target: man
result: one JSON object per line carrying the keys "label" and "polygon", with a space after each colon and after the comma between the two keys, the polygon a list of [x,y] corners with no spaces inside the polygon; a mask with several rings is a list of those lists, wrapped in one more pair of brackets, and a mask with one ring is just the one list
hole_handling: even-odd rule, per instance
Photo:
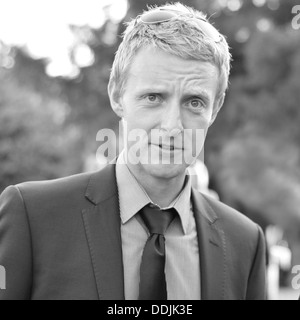
{"label": "man", "polygon": [[[199,155],[209,126],[213,123],[223,103],[230,69],[230,56],[225,38],[207,21],[202,13],[177,3],[150,10],[129,23],[115,58],[108,88],[111,105],[116,114],[123,119],[126,139],[125,148],[117,159],[99,172],[83,174],[52,181],[26,183],[9,187],[3,192],[0,202],[0,262],[7,270],[7,289],[0,291],[0,299],[217,299],[265,299],[265,252],[263,236],[260,228],[241,214],[223,204],[200,193],[191,187],[191,180],[187,173],[187,168]],[[128,137],[135,131],[142,132],[138,152],[135,143]],[[203,133],[203,139],[197,137],[197,129]]]}

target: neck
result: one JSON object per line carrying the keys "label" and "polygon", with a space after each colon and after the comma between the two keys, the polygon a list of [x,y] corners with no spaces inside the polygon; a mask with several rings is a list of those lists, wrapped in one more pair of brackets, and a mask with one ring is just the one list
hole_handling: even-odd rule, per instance
{"label": "neck", "polygon": [[184,186],[185,179],[186,173],[184,172],[180,175],[169,179],[151,176],[140,170],[136,170],[136,167],[130,169],[137,180],[147,193],[151,200],[162,208],[167,207],[172,203],[180,193]]}

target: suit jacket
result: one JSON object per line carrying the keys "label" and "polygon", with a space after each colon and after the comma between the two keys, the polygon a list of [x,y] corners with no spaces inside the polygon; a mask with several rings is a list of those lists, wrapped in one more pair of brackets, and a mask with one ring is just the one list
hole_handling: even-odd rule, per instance
{"label": "suit jacket", "polygon": [[[52,181],[30,182],[8,187],[0,197],[0,264],[6,268],[6,290],[0,290],[0,300],[9,299],[45,299],[49,300],[68,299],[87,299],[120,300],[124,299],[122,252],[118,195],[114,164],[110,164],[104,170],[93,173],[86,173]],[[231,208],[192,189],[192,198],[198,235],[201,272],[201,295],[204,300],[219,299],[265,299],[265,252],[264,239],[261,229],[247,218]]]}

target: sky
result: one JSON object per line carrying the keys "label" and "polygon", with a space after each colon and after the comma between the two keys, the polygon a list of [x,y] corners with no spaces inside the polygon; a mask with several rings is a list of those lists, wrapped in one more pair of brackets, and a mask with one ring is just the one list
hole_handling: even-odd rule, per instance
{"label": "sky", "polygon": [[[66,76],[75,77],[79,70],[71,62],[69,58],[69,52],[76,42],[76,38],[70,30],[69,25],[83,26],[87,25],[93,28],[99,28],[105,22],[105,15],[102,8],[110,4],[109,14],[117,24],[125,16],[127,9],[127,0],[0,0],[0,39],[7,45],[24,47],[33,58],[48,58],[49,62],[46,69],[47,73],[51,76]],[[80,66],[87,66],[93,63],[93,53],[89,47],[85,45],[77,45],[76,56]]]}

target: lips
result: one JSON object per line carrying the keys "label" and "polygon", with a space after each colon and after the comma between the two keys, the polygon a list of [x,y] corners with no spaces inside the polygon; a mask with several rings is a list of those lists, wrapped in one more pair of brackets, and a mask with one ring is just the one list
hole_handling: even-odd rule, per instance
{"label": "lips", "polygon": [[181,151],[185,148],[180,147],[182,146],[178,147],[173,145],[159,144],[160,145],[155,144],[151,144],[153,145],[160,148],[160,149],[168,151]]}
{"label": "lips", "polygon": [[162,149],[169,150],[173,151],[175,149],[173,145],[167,145],[159,144],[159,147]]}

